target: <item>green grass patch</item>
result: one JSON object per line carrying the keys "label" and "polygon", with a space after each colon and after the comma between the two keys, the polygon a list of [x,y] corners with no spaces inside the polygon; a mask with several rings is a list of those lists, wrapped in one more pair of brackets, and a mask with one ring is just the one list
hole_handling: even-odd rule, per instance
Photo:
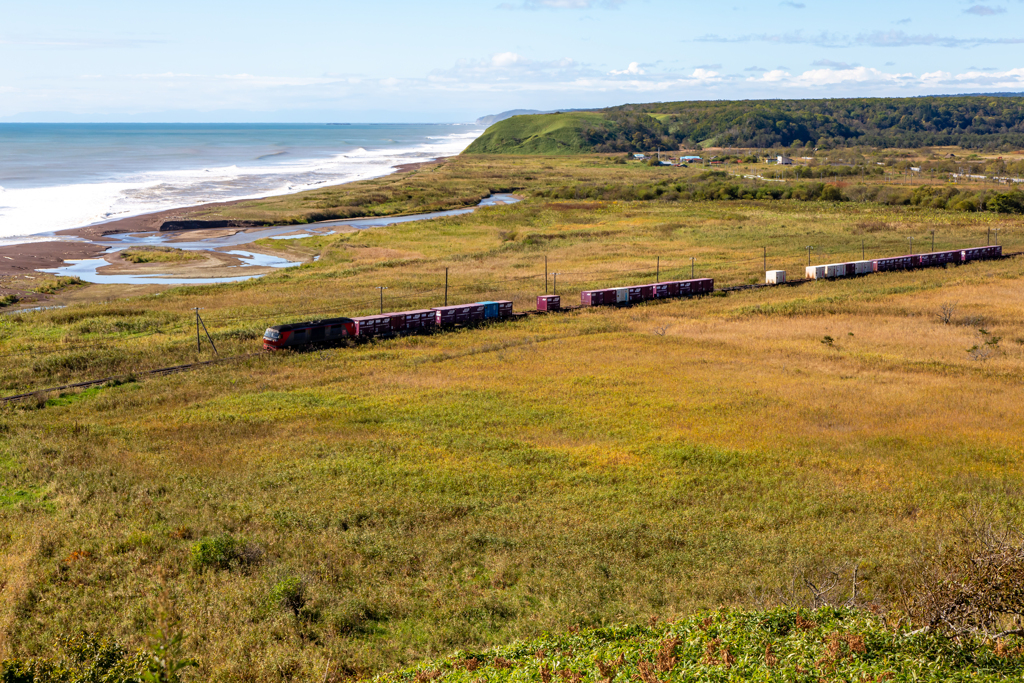
{"label": "green grass patch", "polygon": [[163,262],[171,263],[203,260],[207,258],[201,251],[189,251],[168,247],[133,247],[121,252],[121,257],[125,260],[136,264],[143,263]]}
{"label": "green grass patch", "polygon": [[442,679],[455,683],[522,681],[577,681],[710,682],[759,681],[777,683],[837,681],[941,682],[954,680],[1003,681],[1018,678],[1024,665],[1024,649],[1019,638],[1000,641],[967,638],[957,642],[935,634],[909,635],[905,629],[894,631],[883,619],[854,611],[825,608],[816,611],[790,610],[704,613],[661,626],[618,626],[552,635],[485,651],[466,650],[374,679],[378,683],[410,683]]}

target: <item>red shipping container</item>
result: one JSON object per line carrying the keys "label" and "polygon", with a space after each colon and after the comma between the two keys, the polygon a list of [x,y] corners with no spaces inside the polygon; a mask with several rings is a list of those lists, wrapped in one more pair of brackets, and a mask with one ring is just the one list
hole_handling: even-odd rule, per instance
{"label": "red shipping container", "polygon": [[[651,299],[655,298],[655,285],[644,285],[630,288],[630,302],[651,300]],[[634,292],[636,293],[636,297],[634,297]]]}
{"label": "red shipping container", "polygon": [[356,336],[361,337],[366,337],[375,336],[391,332],[391,313],[384,315],[356,317],[351,319],[356,323]]}
{"label": "red shipping container", "polygon": [[537,297],[537,311],[555,311],[560,310],[560,295],[542,295]]}
{"label": "red shipping container", "polygon": [[581,292],[581,303],[585,306],[592,306],[614,304],[616,303],[616,295],[614,289],[605,289],[601,290],[591,290]]}
{"label": "red shipping container", "polygon": [[484,308],[483,304],[477,303],[472,304],[467,304],[433,308],[437,325],[448,325],[461,324],[483,320],[484,318]]}
{"label": "red shipping container", "polygon": [[499,318],[506,318],[512,316],[513,312],[513,302],[506,300],[499,300],[494,303],[497,303],[499,308]]}

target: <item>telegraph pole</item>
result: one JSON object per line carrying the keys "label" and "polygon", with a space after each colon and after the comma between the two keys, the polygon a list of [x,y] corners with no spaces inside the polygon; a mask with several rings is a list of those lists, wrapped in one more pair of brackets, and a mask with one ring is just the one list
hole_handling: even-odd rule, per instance
{"label": "telegraph pole", "polygon": [[807,246],[806,249],[807,249],[808,259],[807,265],[810,266],[811,264],[811,250],[815,247],[811,246]]}
{"label": "telegraph pole", "polygon": [[931,232],[931,251],[935,253],[935,232],[933,229]]}
{"label": "telegraph pole", "polygon": [[205,323],[203,322],[199,313],[200,308],[196,307],[194,310],[196,314],[196,325],[197,347],[197,351],[201,353],[201,341],[199,329],[201,324],[203,330],[207,337],[216,355],[219,355],[212,337],[205,326]]}
{"label": "telegraph pole", "polygon": [[389,288],[388,287],[380,286],[375,287],[380,291],[380,314],[383,315],[383,291]]}
{"label": "telegraph pole", "polygon": [[448,304],[448,266],[445,269],[445,301],[444,305],[447,306]]}
{"label": "telegraph pole", "polygon": [[660,282],[660,256],[657,257],[656,274],[656,282]]}
{"label": "telegraph pole", "polygon": [[691,279],[694,279],[694,257],[691,257]]}
{"label": "telegraph pole", "polygon": [[546,254],[544,258],[545,268],[545,295],[549,294],[548,293],[548,276],[549,278],[548,269],[548,258]]}
{"label": "telegraph pole", "polygon": [[763,249],[763,271],[767,273],[766,254],[766,246],[764,246]]}
{"label": "telegraph pole", "polygon": [[558,272],[554,272],[553,274],[552,272],[553,278],[553,291],[552,293],[556,295],[557,293],[557,278]]}

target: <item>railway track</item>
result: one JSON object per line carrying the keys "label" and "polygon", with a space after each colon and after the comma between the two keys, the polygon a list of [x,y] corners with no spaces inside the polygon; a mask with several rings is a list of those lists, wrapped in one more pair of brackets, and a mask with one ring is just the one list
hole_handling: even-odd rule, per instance
{"label": "railway track", "polygon": [[0,404],[5,404],[32,398],[41,395],[75,389],[82,389],[105,384],[109,382],[124,382],[134,378],[163,376],[207,366],[236,361],[263,355],[265,351],[220,358],[208,361],[201,361],[122,375],[112,376],[99,379],[40,389],[20,394],[0,398]]}
{"label": "railway track", "polygon": [[[140,373],[116,376],[46,388],[24,393],[0,398],[0,405],[28,399],[39,395],[75,389],[82,389],[118,381],[125,381],[131,378],[162,376],[213,365],[255,357],[266,353],[266,350],[252,353],[233,356],[206,361],[201,361],[145,371]],[[797,286],[815,281],[809,278],[799,278],[776,284],[762,283],[725,287],[715,290],[725,292],[750,290],[768,287]],[[512,318],[521,319],[530,315],[547,314],[547,312],[531,311],[513,313]],[[573,305],[560,308],[554,313],[578,310],[585,308],[581,305]],[[1010,258],[1024,255],[1024,251],[1003,253],[1002,258]]]}

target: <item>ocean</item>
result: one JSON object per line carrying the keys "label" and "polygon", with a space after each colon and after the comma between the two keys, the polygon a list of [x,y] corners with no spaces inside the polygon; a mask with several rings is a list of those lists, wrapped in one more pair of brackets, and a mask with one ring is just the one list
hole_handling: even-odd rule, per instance
{"label": "ocean", "polygon": [[399,165],[459,153],[483,131],[482,127],[470,124],[352,124],[0,124],[0,244],[39,238],[41,234],[154,211],[213,202],[282,194],[385,175]]}

